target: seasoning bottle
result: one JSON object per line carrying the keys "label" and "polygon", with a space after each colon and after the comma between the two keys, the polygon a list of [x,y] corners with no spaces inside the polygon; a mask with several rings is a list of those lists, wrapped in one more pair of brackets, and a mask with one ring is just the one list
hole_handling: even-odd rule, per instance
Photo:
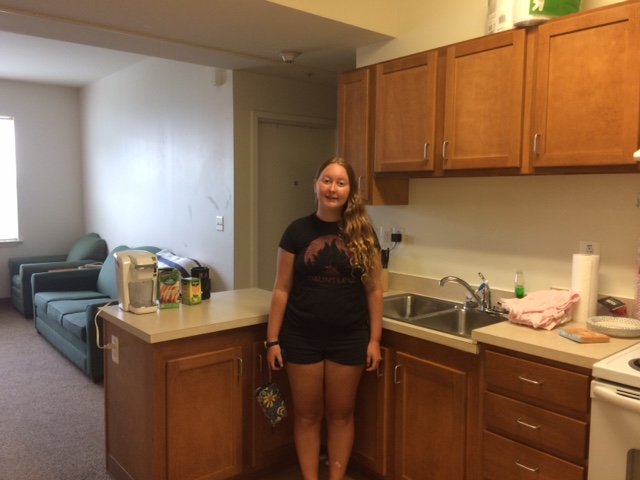
{"label": "seasoning bottle", "polygon": [[525,293],[525,282],[523,270],[518,269],[515,274],[514,287],[514,291],[516,298],[524,298],[526,294]]}

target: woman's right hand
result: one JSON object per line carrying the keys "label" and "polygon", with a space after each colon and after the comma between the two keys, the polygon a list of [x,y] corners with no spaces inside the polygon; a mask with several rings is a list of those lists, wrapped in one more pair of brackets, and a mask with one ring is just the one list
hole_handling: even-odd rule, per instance
{"label": "woman's right hand", "polygon": [[278,345],[270,347],[267,351],[267,362],[269,366],[272,370],[279,370],[285,365],[283,360],[281,347]]}

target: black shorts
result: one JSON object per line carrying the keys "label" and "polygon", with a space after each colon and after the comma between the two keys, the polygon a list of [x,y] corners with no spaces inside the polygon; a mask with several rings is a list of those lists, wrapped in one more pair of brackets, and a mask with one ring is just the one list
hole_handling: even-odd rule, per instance
{"label": "black shorts", "polygon": [[283,327],[279,339],[285,363],[289,362],[297,364],[312,364],[327,360],[344,365],[365,365],[367,357],[367,348],[369,340],[369,332],[367,328],[350,331],[330,332],[297,332]]}

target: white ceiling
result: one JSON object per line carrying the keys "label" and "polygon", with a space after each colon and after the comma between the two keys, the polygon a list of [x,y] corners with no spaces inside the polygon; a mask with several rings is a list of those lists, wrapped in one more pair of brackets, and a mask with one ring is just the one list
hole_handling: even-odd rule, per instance
{"label": "white ceiling", "polygon": [[[358,47],[388,40],[389,36],[262,0],[91,0],[0,0],[0,78],[33,81],[74,86],[81,86],[128,66],[148,56],[153,56],[230,69],[244,69],[268,74],[288,76],[325,83],[334,83],[338,73],[355,67],[355,51]],[[281,50],[293,50],[301,53],[293,65],[285,65],[280,58]]]}

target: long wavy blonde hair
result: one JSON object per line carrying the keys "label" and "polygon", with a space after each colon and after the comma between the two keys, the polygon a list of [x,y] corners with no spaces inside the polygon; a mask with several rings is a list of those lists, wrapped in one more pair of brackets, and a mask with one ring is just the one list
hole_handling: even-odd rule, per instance
{"label": "long wavy blonde hair", "polygon": [[349,252],[351,266],[362,270],[362,281],[366,284],[372,281],[372,274],[380,270],[380,248],[374,230],[359,193],[358,184],[353,168],[347,161],[340,157],[332,157],[320,165],[316,173],[315,179],[318,179],[326,167],[332,164],[336,164],[343,167],[347,173],[349,182],[349,195],[342,212],[342,219],[338,224],[342,238]]}

